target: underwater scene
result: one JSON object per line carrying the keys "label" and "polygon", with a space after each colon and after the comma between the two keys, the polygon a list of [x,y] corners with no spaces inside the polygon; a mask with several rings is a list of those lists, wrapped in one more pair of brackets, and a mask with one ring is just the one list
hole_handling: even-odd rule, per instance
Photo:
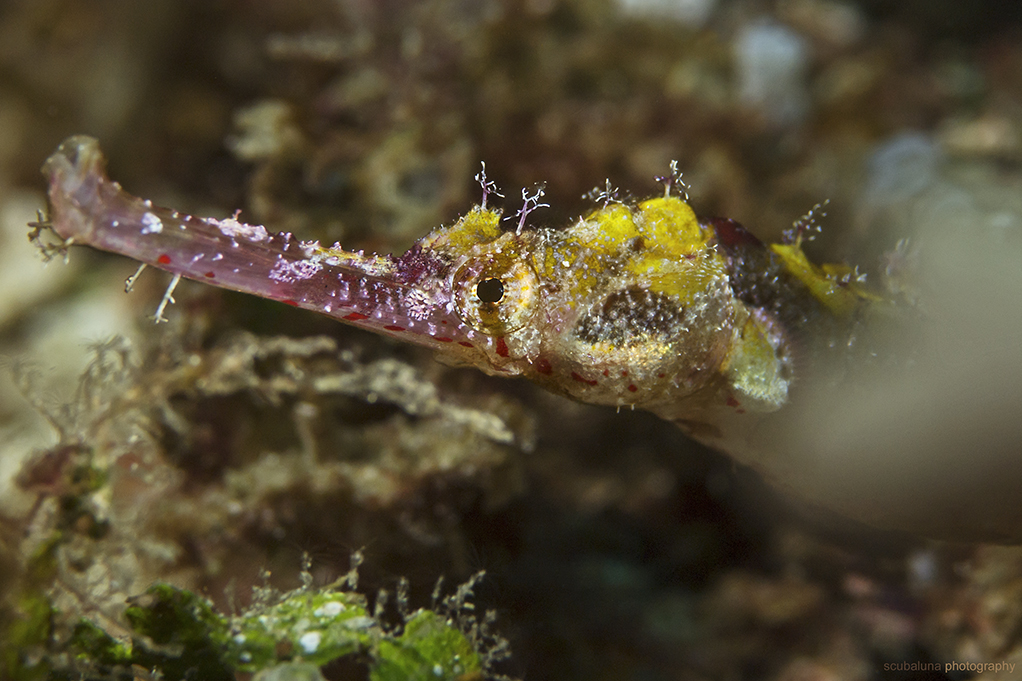
{"label": "underwater scene", "polygon": [[835,0],[6,0],[0,3],[0,680],[402,681],[407,680],[768,681],[1022,679],[1022,6],[988,2]]}

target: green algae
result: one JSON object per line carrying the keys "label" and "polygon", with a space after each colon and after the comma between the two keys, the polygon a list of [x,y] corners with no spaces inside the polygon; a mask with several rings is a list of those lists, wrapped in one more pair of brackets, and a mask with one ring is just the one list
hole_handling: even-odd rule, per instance
{"label": "green algae", "polygon": [[484,657],[475,639],[459,628],[459,617],[446,611],[449,604],[446,598],[439,608],[444,614],[425,609],[414,612],[396,629],[387,627],[377,614],[369,614],[363,595],[327,587],[318,590],[303,587],[283,595],[273,603],[257,603],[240,615],[227,616],[217,612],[206,598],[168,584],[155,584],[140,596],[131,599],[124,615],[131,632],[130,640],[120,640],[96,622],[83,618],[76,626],[70,642],[80,669],[88,670],[87,678],[126,678],[133,665],[156,671],[165,679],[234,679],[237,673],[252,673],[266,677],[310,672],[341,657],[356,654],[367,663],[372,681],[393,681],[419,679],[483,679]]}
{"label": "green algae", "polygon": [[130,643],[118,640],[109,634],[93,621],[86,619],[81,619],[74,628],[71,640],[71,645],[77,652],[77,659],[86,664],[93,664],[105,667],[127,667],[131,664],[134,650]]}
{"label": "green algae", "polygon": [[480,657],[464,634],[431,610],[421,610],[412,615],[400,637],[381,640],[378,647],[378,656],[370,675],[371,681],[453,680],[481,677],[482,665]]}
{"label": "green algae", "polygon": [[375,638],[382,635],[380,624],[366,612],[364,601],[358,594],[325,590],[315,592],[299,591],[264,609],[258,609],[236,618],[232,624],[233,640],[232,657],[237,667],[245,671],[256,671],[292,655],[314,664],[322,665],[345,655],[369,650]]}
{"label": "green algae", "polygon": [[53,609],[48,599],[37,591],[24,592],[17,605],[13,620],[3,632],[7,640],[0,653],[0,678],[8,678],[14,681],[35,681],[48,678],[51,666],[45,656],[38,655],[35,651],[43,651],[51,636]]}

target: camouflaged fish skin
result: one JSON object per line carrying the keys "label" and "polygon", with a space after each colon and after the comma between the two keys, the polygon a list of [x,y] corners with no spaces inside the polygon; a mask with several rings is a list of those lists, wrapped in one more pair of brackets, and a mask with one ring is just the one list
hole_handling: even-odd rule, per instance
{"label": "camouflaged fish skin", "polygon": [[500,211],[486,207],[486,192],[493,187],[483,179],[484,200],[455,223],[427,234],[402,255],[369,255],[301,240],[232,218],[200,218],[161,208],[129,194],[105,175],[105,160],[95,139],[78,135],[65,141],[45,164],[51,210],[48,225],[68,244],[82,244],[127,256],[183,277],[284,302],[378,333],[432,348],[441,360],[504,376],[523,376],[549,390],[585,403],[645,409],[678,423],[702,441],[726,450],[733,424],[747,414],[775,412],[786,407],[793,379],[801,371],[791,336],[822,320],[847,317],[869,299],[847,276],[847,268],[815,266],[806,259],[798,242],[766,245],[732,220],[699,218],[667,182],[664,195],[632,204],[609,201],[560,230],[527,226],[528,208],[537,206],[540,194],[528,198],[516,226],[502,221]]}

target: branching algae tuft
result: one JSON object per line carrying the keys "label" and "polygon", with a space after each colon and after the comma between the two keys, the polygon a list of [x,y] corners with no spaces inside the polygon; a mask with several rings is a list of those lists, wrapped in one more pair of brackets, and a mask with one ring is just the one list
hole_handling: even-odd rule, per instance
{"label": "branching algae tuft", "polygon": [[632,204],[618,201],[609,185],[597,198],[602,205],[562,230],[528,225],[543,193],[523,194],[525,206],[505,228],[500,211],[486,205],[494,185],[480,174],[484,201],[451,226],[437,228],[399,256],[366,254],[299,240],[237,219],[200,218],[161,208],[129,194],[105,175],[105,160],[95,139],[80,136],[67,139],[45,163],[51,209],[47,225],[62,239],[59,250],[75,243],[126,255],[175,275],[156,316],[159,322],[175,283],[183,277],[284,302],[381,334],[429,347],[444,361],[501,376],[523,376],[553,392],[590,404],[645,409],[676,423],[695,438],[765,472],[774,482],[809,495],[789,462],[775,456],[797,413],[792,386],[839,376],[820,358],[848,351],[863,319],[884,305],[860,286],[855,271],[843,266],[816,266],[802,252],[803,239],[813,224],[812,211],[781,244],[766,245],[739,224],[728,219],[700,219],[676,192],[677,172],[664,179],[664,195]]}

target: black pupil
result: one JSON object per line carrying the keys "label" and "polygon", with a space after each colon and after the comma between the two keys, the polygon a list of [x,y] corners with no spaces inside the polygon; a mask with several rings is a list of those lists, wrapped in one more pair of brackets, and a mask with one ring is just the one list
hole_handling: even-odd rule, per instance
{"label": "black pupil", "polygon": [[502,283],[499,279],[491,278],[480,282],[477,286],[477,296],[482,302],[489,303],[496,303],[500,301],[504,294],[504,288]]}

